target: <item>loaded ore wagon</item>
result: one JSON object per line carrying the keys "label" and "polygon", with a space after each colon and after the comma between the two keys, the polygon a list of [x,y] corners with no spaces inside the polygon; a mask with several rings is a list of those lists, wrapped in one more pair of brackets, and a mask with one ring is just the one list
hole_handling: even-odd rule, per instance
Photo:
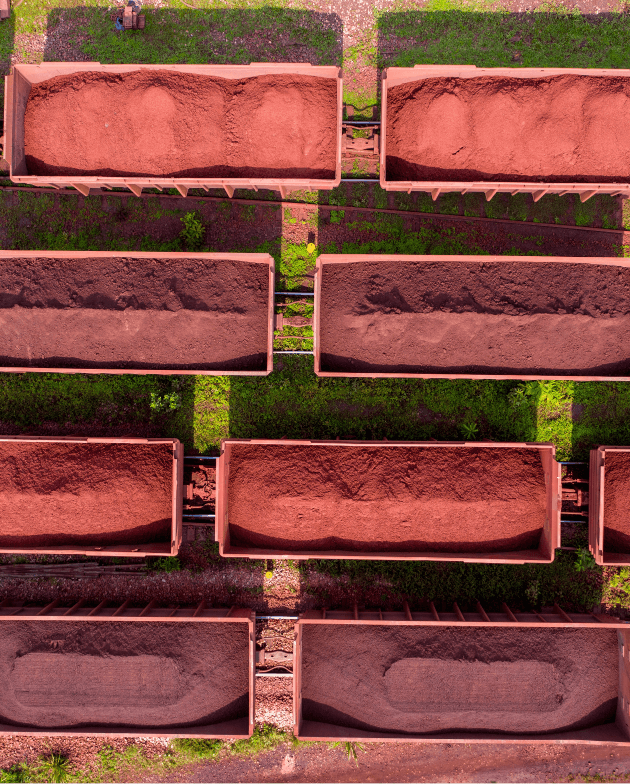
{"label": "loaded ore wagon", "polygon": [[7,602],[0,603],[0,631],[3,643],[0,655],[1,684],[0,735],[34,735],[143,736],[217,738],[250,738],[254,727],[254,679],[255,615],[252,610],[206,608],[204,601],[192,608],[160,608],[154,601],[144,607],[132,607],[130,601],[111,606],[104,602],[93,608],[80,601],[69,607],[60,606],[58,601],[45,606],[13,606]]}
{"label": "loaded ore wagon", "polygon": [[484,192],[489,200],[498,192],[531,193],[536,201],[546,194],[578,193],[582,202],[596,194],[630,195],[630,142],[626,130],[630,116],[630,69],[480,68],[469,65],[418,65],[412,68],[387,68],[382,84],[380,183],[384,189],[394,191],[425,191],[435,199],[443,192]]}
{"label": "loaded ore wagon", "polygon": [[598,564],[609,566],[630,566],[630,514],[628,500],[630,496],[630,447],[601,446],[596,449],[591,450],[589,470],[589,546]]}
{"label": "loaded ore wagon", "polygon": [[176,555],[182,539],[183,447],[177,439],[0,437],[0,471],[2,491],[0,495],[0,553],[80,554],[137,557]]}
{"label": "loaded ore wagon", "polygon": [[559,544],[561,497],[560,464],[555,461],[555,447],[550,444],[435,442],[244,440],[224,439],[217,465],[216,538],[223,556],[397,560],[422,560],[497,563],[550,563]]}
{"label": "loaded ore wagon", "polygon": [[74,187],[86,196],[93,189],[126,187],[138,196],[144,188],[175,188],[185,197],[190,188],[223,188],[230,197],[236,188],[281,190],[283,196],[292,189],[331,189],[341,182],[342,81],[337,67],[300,64],[208,65],[155,65],[46,62],[38,65],[15,65],[6,80],[4,157],[10,165],[10,176],[13,182],[42,186]]}
{"label": "loaded ore wagon", "polygon": [[437,611],[432,603],[429,611],[413,612],[359,611],[310,611],[302,614],[296,628],[294,690],[295,736],[304,741],[410,741],[462,743],[548,743],[629,744],[630,738],[628,711],[630,692],[630,632],[625,625],[606,616],[566,613],[560,608],[543,608],[540,613],[513,611],[503,604],[503,612],[488,612],[478,604],[476,612],[465,612],[455,605],[452,612]]}
{"label": "loaded ore wagon", "polygon": [[510,379],[630,380],[630,265],[626,259],[598,258],[483,256],[325,255],[318,258],[315,281],[315,372],[321,376],[335,376]]}
{"label": "loaded ore wagon", "polygon": [[140,374],[267,375],[273,369],[273,346],[274,264],[270,254],[238,254],[59,251],[0,251],[0,368],[1,372],[128,373]]}

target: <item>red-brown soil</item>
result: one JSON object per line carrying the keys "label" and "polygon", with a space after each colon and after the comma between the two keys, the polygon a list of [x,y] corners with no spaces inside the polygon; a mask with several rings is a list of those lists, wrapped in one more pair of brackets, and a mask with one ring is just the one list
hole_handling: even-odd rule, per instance
{"label": "red-brown soil", "polygon": [[88,72],[56,77],[32,86],[25,113],[25,155],[29,175],[69,175],[242,178],[278,177],[326,179],[335,177],[337,138],[337,85],[335,79],[287,74],[228,79],[162,70],[139,70],[123,74]]}
{"label": "red-brown soil", "polygon": [[17,257],[0,263],[0,364],[5,366],[44,367],[230,370],[264,370],[267,366],[269,271],[267,264],[196,258],[185,259],[107,258],[66,259]]}
{"label": "red-brown soil", "polygon": [[489,552],[537,548],[546,515],[545,481],[539,452],[523,449],[339,446],[286,446],[233,444],[231,453],[228,495],[228,518],[232,545],[246,547],[271,547],[283,550],[333,550],[431,552]]}
{"label": "red-brown soil", "polygon": [[605,458],[604,489],[604,551],[623,553],[630,553],[630,512],[629,508],[630,490],[630,453],[616,452],[609,452]]}
{"label": "red-brown soil", "polygon": [[306,624],[303,629],[302,695],[304,720],[335,724],[350,728],[398,733],[431,733],[453,731],[484,731],[506,733],[540,733],[583,728],[614,721],[618,690],[618,658],[617,633],[613,630],[533,629],[392,627]]}
{"label": "red-brown soil", "polygon": [[360,262],[323,265],[320,335],[321,370],[333,372],[454,373],[520,373],[554,375],[630,375],[630,269],[616,266],[530,262],[449,262],[438,259],[422,262]]}
{"label": "red-brown soil", "polygon": [[2,623],[2,641],[0,647],[0,722],[7,724],[56,729],[96,725],[104,730],[108,727],[153,728],[180,727],[222,722],[248,715],[248,630],[245,624],[165,622],[47,622],[8,621]]}
{"label": "red-brown soil", "polygon": [[627,182],[630,177],[630,141],[626,132],[630,109],[630,82],[629,78],[568,75],[531,79],[485,76],[473,78],[438,77],[419,80],[389,89],[387,99],[387,180],[475,181],[618,182]]}
{"label": "red-brown soil", "polygon": [[113,444],[10,442],[0,442],[0,518],[2,522],[0,546],[31,548],[49,546],[138,544],[160,542],[170,544],[172,521],[173,452],[171,444]]}

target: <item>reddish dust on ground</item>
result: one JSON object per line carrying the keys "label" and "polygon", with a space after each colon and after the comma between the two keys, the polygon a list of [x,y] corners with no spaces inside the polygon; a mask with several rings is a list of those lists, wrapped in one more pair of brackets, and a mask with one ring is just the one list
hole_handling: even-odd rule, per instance
{"label": "reddish dust on ground", "polygon": [[171,541],[172,513],[173,453],[171,444],[117,444],[0,442],[0,518],[2,522],[0,546],[29,548],[53,546],[139,544]]}
{"label": "reddish dust on ground", "polygon": [[624,77],[565,75],[530,79],[514,77],[430,78],[392,87],[387,94],[387,180],[510,181],[542,180],[548,182],[627,182],[630,177],[630,140],[626,131],[630,112],[630,79]]}
{"label": "reddish dust on ground", "polygon": [[230,260],[103,257],[99,258],[6,258],[0,267],[0,364],[9,367],[52,367],[229,370],[265,370],[267,365],[269,270],[267,264]]}
{"label": "reddish dust on ground", "polygon": [[615,630],[450,628],[390,626],[324,625],[303,625],[302,718],[351,728],[398,733],[426,733],[448,731],[484,731],[514,733],[542,733],[593,726],[615,720],[618,689],[618,656],[617,635]]}
{"label": "reddish dust on ground", "polygon": [[238,546],[271,547],[289,551],[300,549],[378,551],[491,552],[537,548],[546,516],[545,480],[540,456],[536,450],[515,449],[310,446],[254,445],[232,444],[228,494],[228,517],[232,544]]}
{"label": "reddish dust on ground", "polygon": [[607,452],[605,458],[604,488],[604,550],[619,553],[630,553],[630,517],[628,503],[630,496],[630,453],[616,452]]}
{"label": "reddish dust on ground", "polygon": [[16,621],[2,623],[2,643],[0,647],[0,696],[3,723],[54,729],[96,725],[156,728],[184,725],[191,726],[240,718],[248,714],[248,630],[245,624],[199,623],[32,622]]}
{"label": "reddish dust on ground", "polygon": [[280,177],[326,179],[335,177],[337,138],[337,84],[335,79],[289,74],[268,75],[239,79],[230,79],[169,71],[140,70],[122,74],[87,72],[55,77],[32,86],[25,113],[25,155],[29,175],[68,175],[242,178]]}
{"label": "reddish dust on ground", "polygon": [[521,373],[552,375],[629,375],[630,369],[627,347],[630,340],[630,269],[616,266],[528,262],[450,262],[437,259],[429,261],[361,262],[323,265],[320,326],[321,370],[333,372]]}

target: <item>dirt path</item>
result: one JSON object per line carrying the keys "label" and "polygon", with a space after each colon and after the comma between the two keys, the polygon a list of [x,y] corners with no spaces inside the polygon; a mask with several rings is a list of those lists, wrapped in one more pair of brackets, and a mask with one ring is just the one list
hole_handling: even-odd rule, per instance
{"label": "dirt path", "polygon": [[580,781],[583,775],[605,775],[615,781],[630,773],[630,757],[627,750],[616,746],[524,745],[419,743],[415,744],[384,743],[380,744],[365,744],[365,752],[358,751],[358,766],[347,759],[343,748],[330,749],[324,744],[295,749],[287,744],[252,760],[232,759],[213,764],[195,766],[184,772],[177,780],[196,782],[301,782],[489,782],[494,781],[509,782]]}

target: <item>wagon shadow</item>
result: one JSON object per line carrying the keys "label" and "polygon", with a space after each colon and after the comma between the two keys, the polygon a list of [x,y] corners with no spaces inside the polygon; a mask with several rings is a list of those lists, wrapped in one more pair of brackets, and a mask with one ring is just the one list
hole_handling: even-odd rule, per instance
{"label": "wagon shadow", "polygon": [[337,14],[264,6],[254,9],[238,9],[196,8],[186,1],[187,9],[145,8],[146,25],[144,30],[120,32],[115,31],[116,10],[86,6],[53,9],[47,16],[47,42],[44,55],[45,61],[98,61],[102,63],[157,63],[248,64],[252,62],[296,62],[317,65],[341,65],[342,41],[341,19]]}

